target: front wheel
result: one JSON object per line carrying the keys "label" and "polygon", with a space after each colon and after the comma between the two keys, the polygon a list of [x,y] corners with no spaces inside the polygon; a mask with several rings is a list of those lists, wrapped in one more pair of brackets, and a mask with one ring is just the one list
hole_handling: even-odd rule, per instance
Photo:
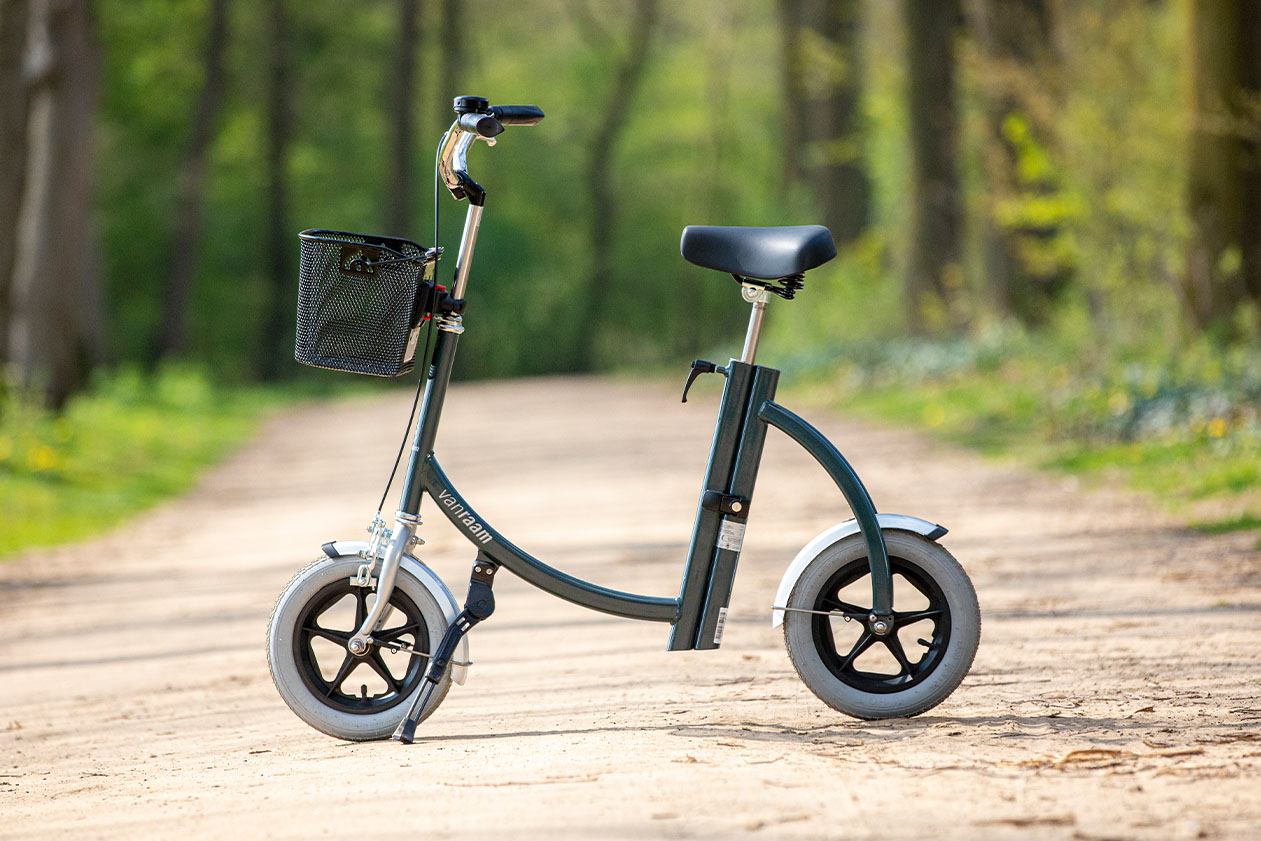
{"label": "front wheel", "polygon": [[884,535],[894,582],[894,626],[891,632],[879,637],[868,628],[872,589],[866,546],[861,534],[851,535],[821,552],[805,569],[789,596],[783,624],[788,654],[802,680],[820,699],[838,711],[864,720],[915,716],[939,704],[956,689],[969,670],[979,643],[981,618],[975,590],[961,565],[939,544],[908,532],[887,531]]}
{"label": "front wheel", "polygon": [[[427,657],[392,651],[375,644],[362,658],[351,655],[345,646],[367,614],[372,591],[352,584],[362,561],[354,556],[318,560],[298,573],[278,598],[268,629],[268,661],[275,686],[292,711],[309,725],[329,735],[354,742],[388,738],[409,710],[420,690],[428,664]],[[436,649],[448,625],[445,615],[430,591],[404,569],[399,571],[382,628],[373,635],[374,640],[399,643],[425,655]],[[421,715],[421,721],[436,709],[450,688],[451,677],[449,668]]]}

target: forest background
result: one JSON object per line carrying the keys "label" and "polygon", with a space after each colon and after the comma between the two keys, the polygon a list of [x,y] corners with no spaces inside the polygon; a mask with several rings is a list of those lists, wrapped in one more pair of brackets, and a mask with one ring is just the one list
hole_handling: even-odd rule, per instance
{"label": "forest background", "polygon": [[[1202,530],[1261,529],[1261,4],[1247,0],[685,0],[366,0],[353,4],[314,0],[0,0],[0,551],[63,541],[94,531],[189,485],[200,469],[246,438],[266,411],[299,397],[344,388],[345,378],[292,363],[298,229],[316,227],[395,234],[433,244],[432,153],[457,93],[542,106],[549,117],[530,131],[514,129],[472,162],[489,196],[457,374],[462,379],[623,370],[682,373],[689,358],[733,352],[745,317],[732,280],[682,263],[675,244],[684,224],[829,224],[842,255],[810,276],[796,301],[772,306],[763,362],[786,369],[816,399],[885,421],[916,424],[970,447],[1148,490]],[[449,277],[463,209],[443,196],[439,239]]]}

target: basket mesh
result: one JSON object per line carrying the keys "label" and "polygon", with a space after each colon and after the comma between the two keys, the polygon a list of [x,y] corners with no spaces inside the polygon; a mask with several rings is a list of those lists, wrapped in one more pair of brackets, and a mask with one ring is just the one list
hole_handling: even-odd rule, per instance
{"label": "basket mesh", "polygon": [[421,314],[417,302],[424,282],[432,277],[437,255],[407,240],[334,231],[310,230],[300,233],[301,252],[295,357],[299,363],[328,369],[387,377],[401,375],[412,369]]}

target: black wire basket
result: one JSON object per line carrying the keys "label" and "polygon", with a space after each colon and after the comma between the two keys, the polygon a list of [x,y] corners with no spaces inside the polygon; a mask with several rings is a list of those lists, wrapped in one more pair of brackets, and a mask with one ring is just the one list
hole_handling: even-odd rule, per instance
{"label": "black wire basket", "polygon": [[411,370],[414,362],[427,292],[431,287],[439,252],[403,239],[310,228],[300,233],[301,252],[295,357],[299,363],[320,368],[385,377],[399,376]]}

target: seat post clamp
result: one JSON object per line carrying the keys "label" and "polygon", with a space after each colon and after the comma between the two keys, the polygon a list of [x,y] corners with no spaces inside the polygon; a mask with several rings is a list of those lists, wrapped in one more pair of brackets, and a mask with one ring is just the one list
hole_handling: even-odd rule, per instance
{"label": "seat post clamp", "polygon": [[741,280],[741,290],[742,298],[748,303],[760,303],[764,304],[768,302],[770,291],[765,285],[750,283],[746,280]]}
{"label": "seat post clamp", "polygon": [[786,300],[792,300],[795,296],[804,286],[804,274],[789,275],[769,280],[763,280],[746,277],[738,274],[731,275],[742,287],[742,296],[746,302],[753,303],[760,301],[764,303],[768,300],[768,292]]}

